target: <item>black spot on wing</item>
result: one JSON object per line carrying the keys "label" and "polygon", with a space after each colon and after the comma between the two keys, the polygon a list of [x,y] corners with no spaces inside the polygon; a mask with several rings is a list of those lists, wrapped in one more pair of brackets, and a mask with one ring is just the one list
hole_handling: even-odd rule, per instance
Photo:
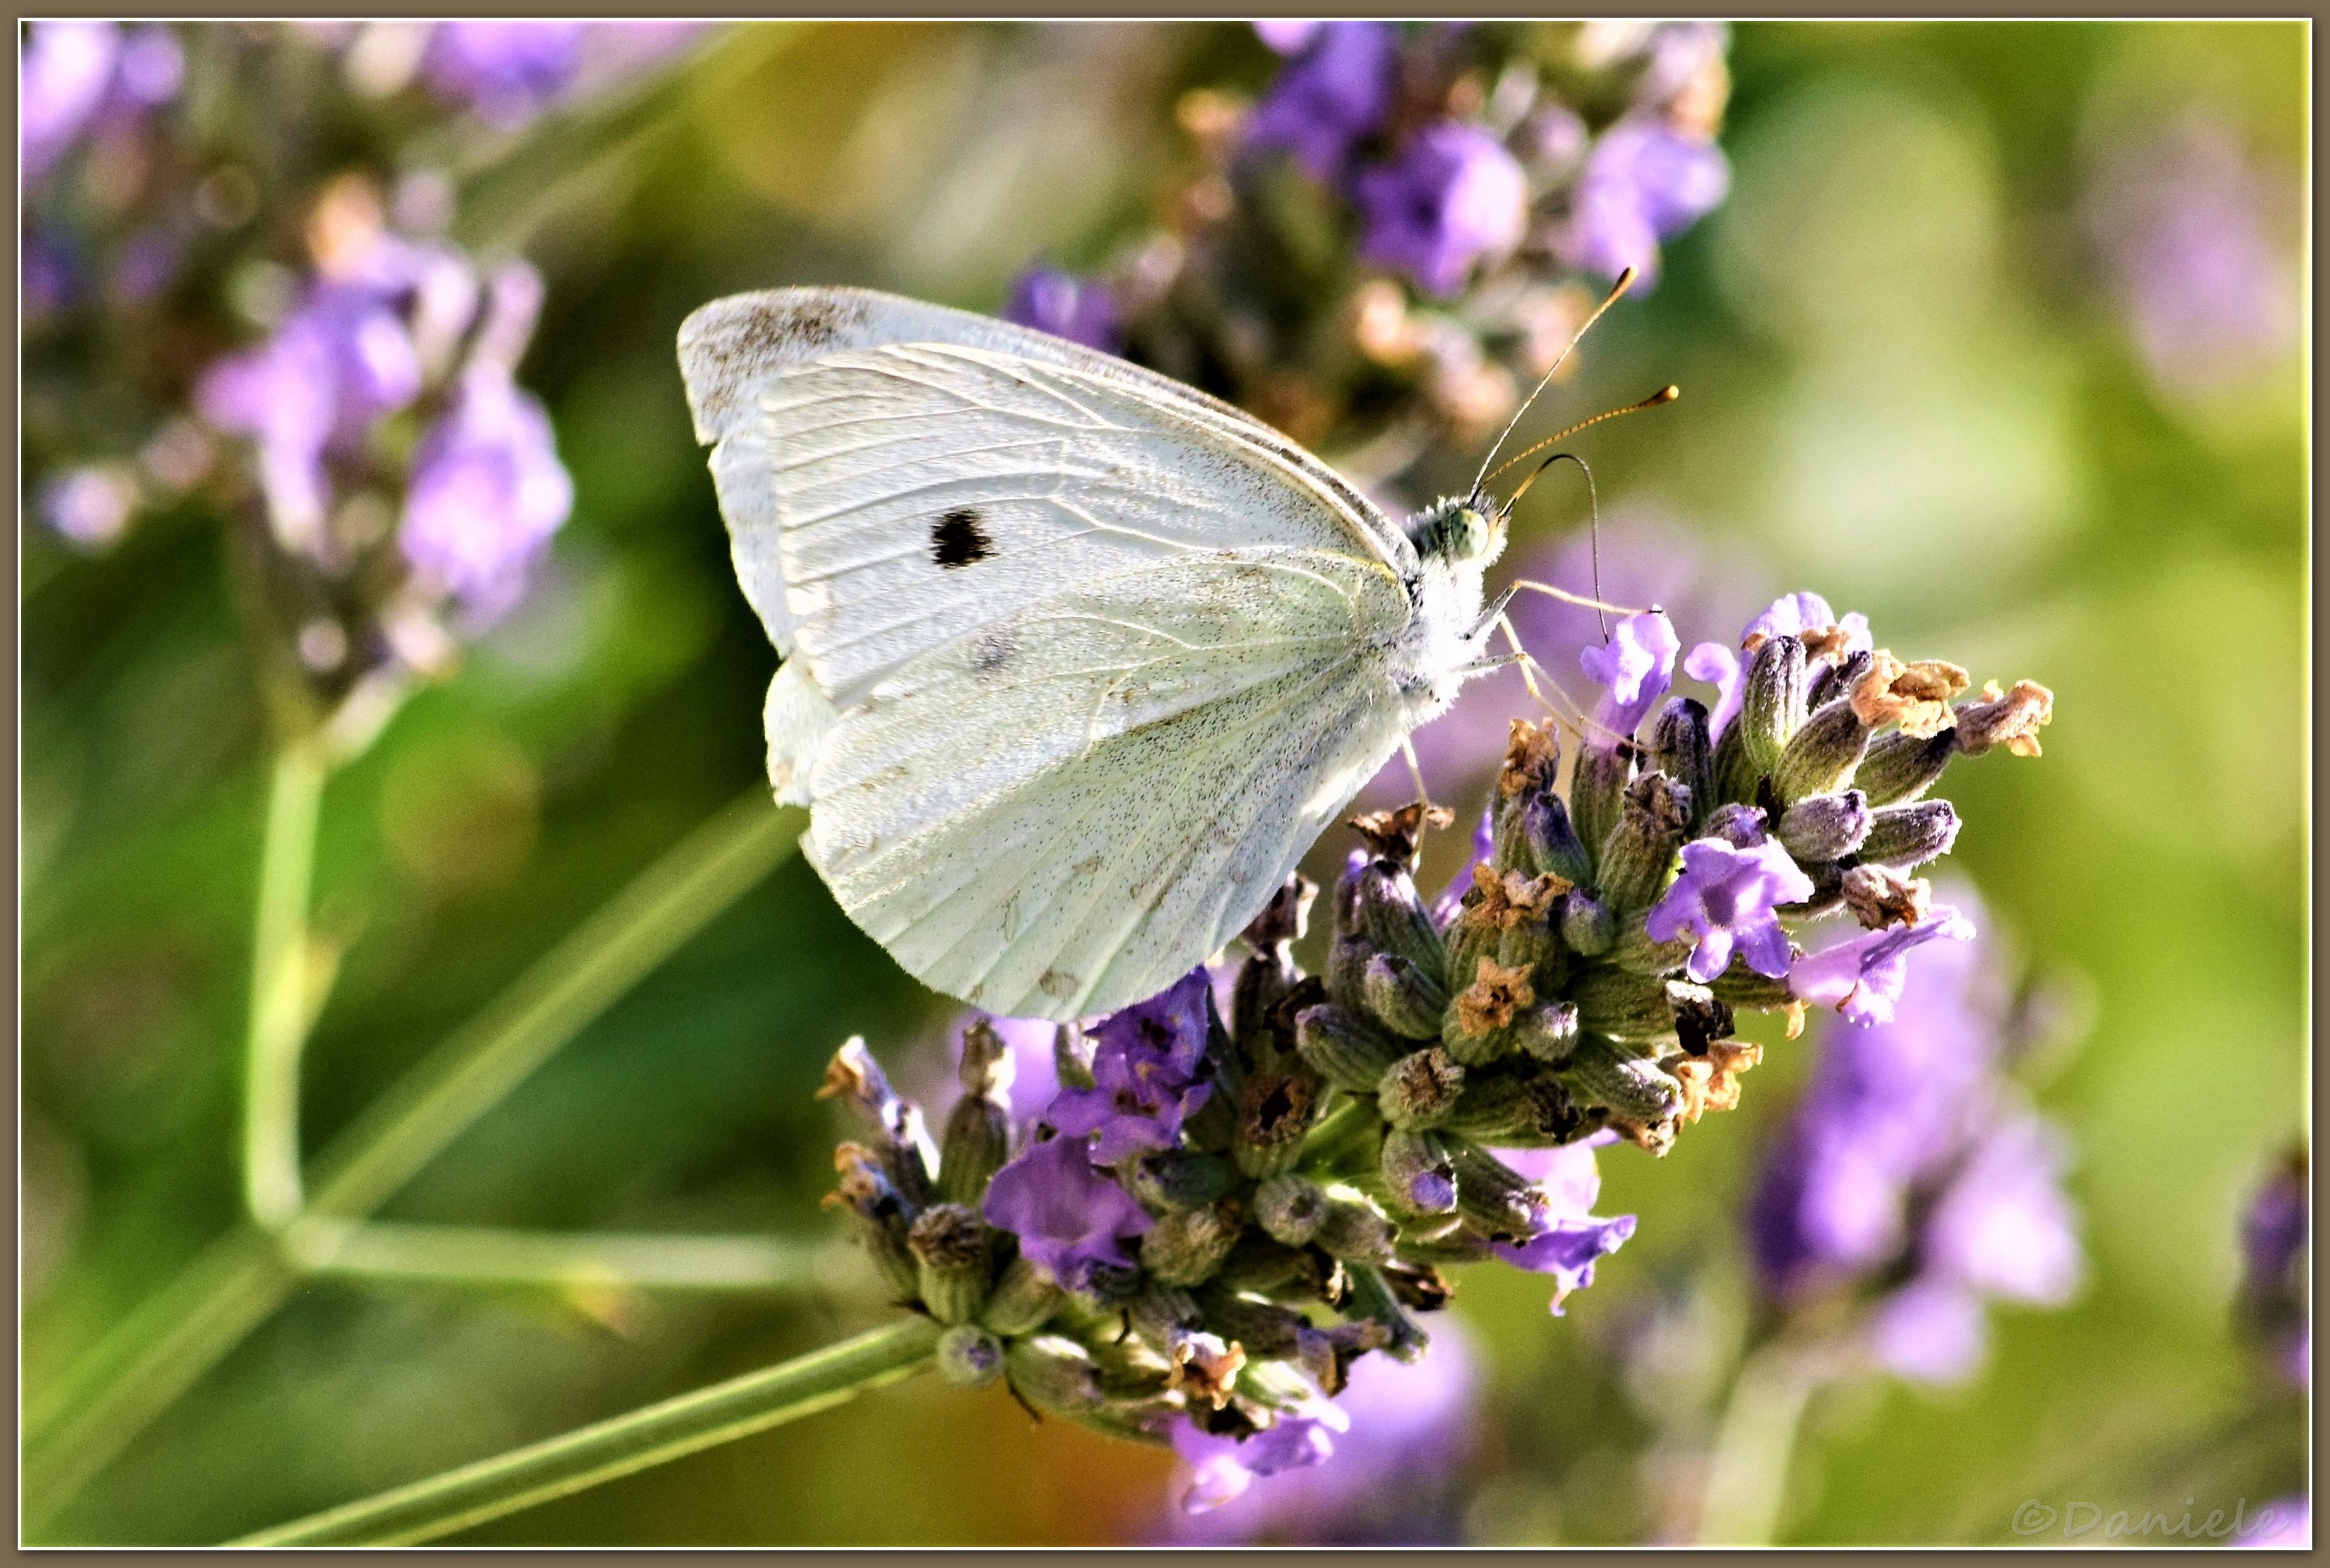
{"label": "black spot on wing", "polygon": [[995,555],[993,541],[984,528],[980,512],[971,508],[957,508],[945,513],[932,528],[932,557],[942,569],[959,569]]}

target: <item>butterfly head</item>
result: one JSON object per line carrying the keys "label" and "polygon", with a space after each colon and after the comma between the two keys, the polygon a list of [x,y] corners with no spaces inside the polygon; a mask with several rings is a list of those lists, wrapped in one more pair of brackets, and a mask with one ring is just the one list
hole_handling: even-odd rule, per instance
{"label": "butterfly head", "polygon": [[1420,556],[1456,564],[1487,565],[1501,551],[1506,537],[1502,509],[1477,495],[1444,498],[1412,518],[1406,527]]}

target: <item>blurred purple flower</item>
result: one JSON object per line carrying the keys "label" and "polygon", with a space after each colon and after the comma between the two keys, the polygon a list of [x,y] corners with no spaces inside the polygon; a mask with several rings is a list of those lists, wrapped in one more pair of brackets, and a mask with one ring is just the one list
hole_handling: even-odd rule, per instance
{"label": "blurred purple flower", "polygon": [[73,144],[102,101],[112,81],[120,50],[120,31],[112,22],[70,20],[31,23],[20,59],[20,167],[28,184],[52,167]]}
{"label": "blurred purple flower", "polygon": [[204,419],[221,432],[249,436],[257,442],[260,480],[275,533],[287,547],[314,549],[332,496],[323,460],[327,449],[355,450],[377,420],[409,404],[421,390],[422,369],[405,323],[391,296],[374,288],[321,280],[264,344],[214,364],[197,385],[196,404]]}
{"label": "blurred purple flower", "polygon": [[1681,642],[1665,613],[1655,610],[1621,618],[1605,644],[1581,649],[1578,664],[1587,676],[1605,689],[1596,706],[1586,743],[1606,750],[1632,736],[1643,718],[1671,687],[1673,664]]}
{"label": "blurred purple flower", "polygon": [[466,105],[489,124],[504,129],[517,128],[559,99],[573,81],[580,64],[584,24],[577,22],[455,21],[437,23],[428,39],[420,68],[420,75],[440,97]]}
{"label": "blurred purple flower", "polygon": [[1002,318],[1105,352],[1116,353],[1123,347],[1122,314],[1108,286],[1099,280],[1080,278],[1059,269],[1038,266],[1024,271],[1015,282]]}
{"label": "blurred purple flower", "polygon": [[1814,891],[1813,883],[1778,842],[1767,839],[1746,849],[1715,839],[1703,839],[1685,844],[1681,851],[1684,870],[1649,912],[1646,924],[1650,939],[1664,944],[1689,932],[1697,941],[1686,968],[1692,981],[1710,983],[1729,966],[1735,948],[1755,972],[1776,979],[1787,976],[1792,955],[1776,912],[1780,905],[1808,899]]}
{"label": "blurred purple flower", "polygon": [[2249,1324],[2264,1340],[2277,1370],[2293,1387],[2310,1387],[2310,1337],[2307,1271],[2309,1229],[2306,1158],[2302,1151],[2283,1161],[2253,1202],[2244,1220],[2242,1233],[2243,1272],[2240,1288],[2241,1306]]}
{"label": "blurred purple flower", "polygon": [[1689,137],[1657,120],[1630,117],[1609,128],[1595,143],[1577,186],[1563,248],[1565,261],[1614,278],[1630,266],[1639,273],[1638,290],[1649,287],[1657,277],[1661,242],[1676,236],[1721,203],[1729,192],[1729,168],[1723,153],[1711,143]]}
{"label": "blurred purple flower", "polygon": [[1353,184],[1353,195],[1363,223],[1357,252],[1360,260],[1402,271],[1429,293],[1444,296],[1457,292],[1476,262],[1509,252],[1523,236],[1528,207],[1528,179],[1520,164],[1495,137],[1475,126],[1443,120],[1412,135],[1392,163],[1360,170]]}
{"label": "blurred purple flower", "polygon": [[1891,1022],[1907,978],[1909,953],[1938,938],[1965,943],[1975,936],[1975,926],[1950,905],[1937,904],[1919,924],[1857,933],[1797,961],[1788,976],[1791,991],[1798,1000],[1814,1006],[1833,1006],[1850,1022],[1865,1025]]}
{"label": "blurred purple flower", "polygon": [[1431,1348],[1417,1363],[1402,1363],[1382,1354],[1365,1354],[1351,1364],[1348,1385],[1331,1402],[1349,1419],[1349,1430],[1336,1440],[1331,1462],[1298,1468],[1199,1515],[1178,1511],[1168,1529],[1174,1542],[1191,1544],[1431,1544],[1447,1535],[1441,1495],[1474,1447],[1473,1408],[1478,1380],[1477,1355],[1459,1320],[1444,1315],[1434,1323]]}
{"label": "blurred purple flower", "polygon": [[1327,24],[1316,19],[1259,19],[1252,23],[1255,33],[1266,46],[1281,55],[1293,55],[1301,52]]}
{"label": "blurred purple flower", "polygon": [[2178,397],[2206,396],[2224,390],[2297,351],[2299,296],[2294,242],[2274,233],[2302,198],[2295,175],[2271,174],[2244,155],[2237,131],[2197,111],[2145,135],[2117,135],[2087,194],[2088,221],[2146,365],[2163,391]]}
{"label": "blurred purple flower", "polygon": [[2058,1129],[2021,1104],[2001,1070],[2007,1001],[1984,946],[1968,940],[1937,946],[1903,986],[1899,1019],[1867,1027],[1829,1026],[1808,1088],[1767,1157],[1746,1212],[1748,1247],[1766,1290],[1785,1300],[1894,1278],[1904,1281],[1873,1303],[1864,1331],[1871,1358],[1899,1376],[1929,1383],[1959,1382],[1977,1370],[1987,1350],[1984,1303],[1995,1299],[2059,1307],[2076,1290],[2083,1270],[2076,1214],[2060,1185],[2069,1154]]}
{"label": "blurred purple flower", "polygon": [[[1355,146],[1380,129],[1390,109],[1397,80],[1397,32],[1391,24],[1367,19],[1275,25],[1301,29],[1300,53],[1283,68],[1244,126],[1246,145],[1256,149],[1285,151],[1315,179],[1332,180],[1341,170]],[[1297,35],[1289,31],[1262,35],[1275,49]]]}
{"label": "blurred purple flower", "polygon": [[2308,1550],[2313,1544],[2310,1525],[2310,1497],[2301,1495],[2279,1498],[2260,1509],[2256,1519],[2236,1535],[2232,1544],[2240,1548]]}
{"label": "blurred purple flower", "polygon": [[111,544],[124,533],[137,506],[139,494],[134,476],[125,466],[109,464],[79,467],[48,480],[41,488],[36,507],[42,518],[57,534],[84,549],[99,549]]}
{"label": "blurred purple flower", "polygon": [[528,573],[572,510],[573,484],[558,458],[550,420],[539,402],[515,385],[506,366],[485,361],[465,370],[447,412],[417,444],[399,538],[403,556],[421,576],[459,598],[473,623],[487,624],[507,613],[523,595]]}
{"label": "blurred purple flower", "polygon": [[1132,1260],[1121,1243],[1146,1233],[1154,1222],[1130,1194],[1091,1162],[1082,1138],[1065,1134],[1031,1146],[997,1172],[985,1194],[981,1211],[988,1222],[1017,1235],[1021,1253],[1068,1289],[1088,1286],[1096,1269],[1128,1267]]}
{"label": "blurred purple flower", "polygon": [[1212,980],[1202,965],[1157,997],[1120,1011],[1094,1026],[1093,1090],[1062,1089],[1045,1117],[1062,1134],[1080,1141],[1096,1134],[1090,1157],[1102,1165],[1112,1165],[1136,1154],[1171,1147],[1185,1117],[1203,1105],[1211,1086],[1196,1081],[1208,1041],[1212,1009]]}

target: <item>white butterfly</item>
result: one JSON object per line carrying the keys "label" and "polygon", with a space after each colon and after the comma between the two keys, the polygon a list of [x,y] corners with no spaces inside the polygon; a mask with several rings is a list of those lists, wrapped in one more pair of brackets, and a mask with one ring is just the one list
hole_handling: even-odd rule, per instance
{"label": "white butterfly", "polygon": [[1417,726],[1446,709],[1467,678],[1492,667],[1482,574],[1503,546],[1502,514],[1480,501],[1444,500],[1399,527],[1317,459],[1236,408],[1121,359],[993,319],[877,292],[817,287],[735,296],[702,307],[682,325],[678,348],[698,440],[706,443],[741,584],[782,657],[764,708],[771,777],[779,800],[812,808],[804,851],[849,916],[930,986],[995,1012],[1066,1019],[1116,1008],[1160,992],[1249,923],[1321,831]]}

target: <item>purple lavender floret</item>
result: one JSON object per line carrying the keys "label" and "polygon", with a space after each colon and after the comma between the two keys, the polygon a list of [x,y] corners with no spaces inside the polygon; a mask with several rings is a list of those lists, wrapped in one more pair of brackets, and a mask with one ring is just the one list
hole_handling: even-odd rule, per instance
{"label": "purple lavender floret", "polygon": [[1360,170],[1351,191],[1363,223],[1357,252],[1360,260],[1401,271],[1429,293],[1446,297],[1459,291],[1476,262],[1509,252],[1521,239],[1527,217],[1528,181],[1520,165],[1496,138],[1476,126],[1443,120],[1412,135],[1392,163]]}
{"label": "purple lavender floret", "polygon": [[1117,353],[1123,346],[1122,312],[1106,284],[1055,268],[1038,266],[1024,271],[1015,282],[1002,318],[1105,352]]}
{"label": "purple lavender floret", "polygon": [[1496,1257],[1525,1270],[1552,1276],[1556,1288],[1549,1307],[1554,1316],[1565,1316],[1563,1302],[1569,1293],[1592,1285],[1596,1260],[1617,1250],[1635,1231],[1634,1215],[1599,1218],[1591,1212],[1600,1191],[1596,1150],[1615,1140],[1617,1134],[1605,1128],[1575,1143],[1548,1149],[1492,1151],[1504,1164],[1535,1183],[1542,1200],[1532,1215],[1542,1230],[1516,1242],[1498,1242],[1492,1248]]}
{"label": "purple lavender floret", "polygon": [[1892,1022],[1908,975],[1908,955],[1918,947],[1937,940],[1970,941],[1975,934],[1974,925],[1951,906],[1937,904],[1917,926],[1893,926],[1878,931],[1863,931],[1797,961],[1788,976],[1791,991],[1798,1000],[1814,1006],[1833,1006],[1850,1022],[1865,1025]]}
{"label": "purple lavender floret", "polygon": [[1122,1009],[1094,1027],[1094,1089],[1064,1089],[1052,1104],[1046,1118],[1063,1134],[1079,1140],[1093,1136],[1092,1160],[1110,1166],[1138,1154],[1172,1147],[1185,1117],[1203,1105],[1211,1086],[1197,1081],[1208,1038],[1212,1003],[1211,978],[1201,965],[1156,998]]}
{"label": "purple lavender floret", "polygon": [[1094,1166],[1079,1137],[1066,1134],[1035,1145],[997,1172],[983,1198],[982,1213],[988,1222],[1018,1236],[1020,1253],[1066,1288],[1087,1288],[1096,1269],[1125,1268],[1132,1261],[1123,1244],[1149,1231],[1154,1222],[1138,1202],[1105,1172]]}
{"label": "purple lavender floret", "polygon": [[1745,849],[1712,837],[1687,843],[1680,851],[1684,869],[1647,916],[1647,934],[1653,942],[1666,943],[1688,934],[1697,940],[1686,969],[1692,980],[1705,984],[1724,972],[1736,951],[1755,972],[1775,979],[1787,976],[1792,955],[1787,936],[1777,920],[1777,907],[1810,898],[1815,889],[1810,879],[1776,841],[1766,839]]}
{"label": "purple lavender floret", "polygon": [[399,542],[405,558],[422,575],[458,598],[474,623],[488,623],[507,613],[524,594],[527,575],[572,510],[573,481],[559,461],[550,421],[539,402],[514,385],[506,367],[485,362],[465,371],[447,413],[423,436],[416,450]]}
{"label": "purple lavender floret", "polygon": [[[1277,1543],[1415,1544],[1432,1524],[1425,1511],[1473,1449],[1477,1355],[1461,1324],[1451,1318],[1435,1325],[1431,1353],[1412,1364],[1378,1354],[1361,1357],[1350,1365],[1348,1385],[1331,1402],[1349,1418],[1350,1430],[1336,1439],[1331,1461],[1279,1471],[1267,1486],[1248,1487],[1200,1514],[1178,1509],[1167,1528],[1173,1541],[1194,1544]],[[1205,1449],[1192,1463],[1217,1459],[1219,1440],[1194,1431],[1176,1448]]]}
{"label": "purple lavender floret", "polygon": [[1621,618],[1605,646],[1582,649],[1578,661],[1587,676],[1605,689],[1596,708],[1586,743],[1607,751],[1630,736],[1672,685],[1672,666],[1681,643],[1665,613],[1655,610]]}
{"label": "purple lavender floret", "polygon": [[2306,1257],[2309,1246],[2306,1155],[2301,1152],[2284,1161],[2255,1199],[2243,1222],[2241,1303],[2247,1317],[2264,1342],[2279,1375],[2300,1390],[2310,1387],[2310,1330],[2307,1305]]}
{"label": "purple lavender floret", "polygon": [[[1838,618],[1823,597],[1816,594],[1800,592],[1778,598],[1743,630],[1740,643],[1776,635],[1796,635],[1836,627],[1847,633],[1842,653],[1869,652],[1873,647],[1866,616],[1855,612]],[[1719,739],[1744,703],[1745,667],[1736,649],[1715,641],[1695,645],[1682,661],[1685,673],[1717,686],[1719,699],[1710,717],[1710,739]]]}
{"label": "purple lavender floret", "polygon": [[1721,203],[1729,189],[1729,168],[1723,153],[1710,143],[1689,137],[1657,120],[1631,116],[1609,128],[1596,141],[1577,189],[1565,251],[1570,262],[1614,278],[1631,266],[1638,274],[1637,289],[1647,288],[1658,274],[1660,242],[1679,234]]}
{"label": "purple lavender floret", "polygon": [[1176,1451],[1192,1467],[1193,1476],[1181,1505],[1185,1512],[1200,1515],[1244,1494],[1257,1478],[1322,1464],[1336,1451],[1332,1434],[1349,1430],[1350,1417],[1330,1402],[1314,1400],[1299,1413],[1282,1413],[1272,1426],[1240,1439],[1208,1433],[1187,1420],[1175,1425],[1171,1438]]}
{"label": "purple lavender floret", "polygon": [[27,184],[47,171],[71,148],[97,110],[113,80],[120,48],[120,32],[112,22],[62,20],[32,23],[20,61],[21,170]]}
{"label": "purple lavender floret", "polygon": [[[1258,150],[1283,150],[1315,179],[1332,180],[1342,169],[1355,146],[1380,129],[1391,107],[1397,79],[1397,33],[1391,24],[1353,19],[1317,24],[1302,34],[1301,52],[1283,68],[1244,126],[1246,146]],[[1266,43],[1290,42],[1296,35],[1264,33]]]}

